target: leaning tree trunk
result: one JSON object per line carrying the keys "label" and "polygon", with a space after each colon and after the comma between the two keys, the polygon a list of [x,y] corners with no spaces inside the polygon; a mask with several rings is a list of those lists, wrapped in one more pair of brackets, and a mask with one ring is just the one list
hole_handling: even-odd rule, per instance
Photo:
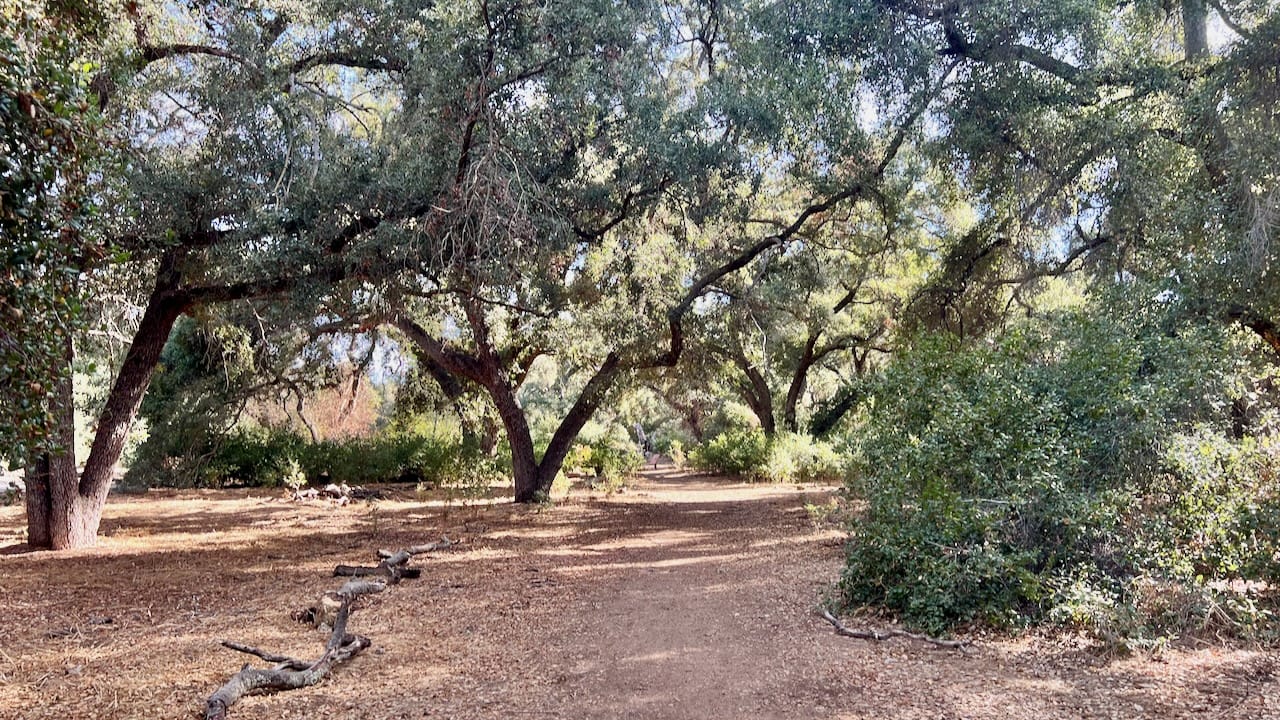
{"label": "leaning tree trunk", "polygon": [[[59,387],[53,411],[56,415],[55,437],[60,450],[38,459],[32,466],[37,491],[28,498],[28,543],[34,547],[47,547],[57,550],[90,546],[95,540],[115,467],[123,450],[124,444],[173,325],[186,307],[181,302],[158,288],[153,294],[98,421],[96,433],[83,471],[77,476],[74,452],[74,417],[72,380],[69,367]],[[72,351],[68,346],[68,365]]]}
{"label": "leaning tree trunk", "polygon": [[544,494],[548,493],[565,460],[572,445],[585,425],[605,400],[623,370],[620,358],[616,353],[610,353],[600,367],[587,382],[573,405],[562,420],[548,445],[538,466],[538,492]]}
{"label": "leaning tree trunk", "polygon": [[807,383],[807,377],[810,370],[817,361],[815,350],[821,332],[810,332],[788,388],[784,403],[784,422],[788,432],[799,433],[800,429],[798,421],[798,405]]}

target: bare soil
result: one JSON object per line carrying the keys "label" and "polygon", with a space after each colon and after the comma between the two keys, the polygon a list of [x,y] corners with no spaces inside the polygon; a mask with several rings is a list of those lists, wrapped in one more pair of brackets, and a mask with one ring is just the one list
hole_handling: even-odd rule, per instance
{"label": "bare soil", "polygon": [[665,470],[648,473],[621,495],[577,491],[551,509],[519,507],[500,501],[469,507],[406,491],[385,500],[339,507],[325,501],[294,503],[268,491],[162,491],[111,499],[99,547],[70,553],[29,552],[23,544],[21,508],[0,508],[0,718],[197,718],[206,698],[248,659],[217,645],[223,637],[302,658],[317,656],[326,635],[290,620],[290,614],[340,583],[329,575],[336,563],[372,563],[374,550],[426,543],[445,535],[463,542],[455,549],[415,558],[424,575],[361,602],[349,629],[372,637],[374,646],[313,688],[246,699],[230,713],[236,719],[319,718],[567,718],[935,719],[986,718],[1280,718],[1276,653],[1206,646],[1126,659],[1105,656],[1069,639],[976,637],[973,649],[959,653],[901,639],[877,643],[839,637],[813,611],[840,573],[840,531],[815,523],[803,505],[824,501],[830,489],[745,485]]}

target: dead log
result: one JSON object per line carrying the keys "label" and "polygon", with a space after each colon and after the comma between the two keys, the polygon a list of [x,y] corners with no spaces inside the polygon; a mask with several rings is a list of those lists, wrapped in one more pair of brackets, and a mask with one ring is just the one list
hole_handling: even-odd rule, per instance
{"label": "dead log", "polygon": [[334,577],[356,577],[381,576],[390,584],[398,583],[402,579],[412,579],[420,577],[421,569],[407,567],[408,561],[415,555],[448,548],[458,543],[445,537],[441,541],[420,546],[415,546],[397,551],[379,550],[377,554],[383,560],[376,566],[362,566],[340,565],[336,566],[333,573]]}
{"label": "dead log", "polygon": [[[296,621],[319,628],[327,626],[332,627],[346,596],[380,592],[386,588],[385,582],[352,580],[347,582],[338,590],[325,593],[313,604],[303,609],[291,613],[291,617]],[[231,647],[224,642],[226,646]]]}
{"label": "dead log", "polygon": [[888,640],[897,637],[902,637],[928,643],[937,647],[951,649],[964,649],[970,645],[969,641],[955,640],[947,640],[896,629],[883,631],[854,629],[846,626],[828,610],[822,609],[818,614],[833,625],[837,634],[848,637],[867,640],[878,641]]}
{"label": "dead log", "polygon": [[380,583],[347,583],[343,588],[345,593],[323,653],[319,659],[309,662],[268,652],[242,644],[224,641],[223,646],[276,663],[274,667],[267,669],[254,668],[247,664],[207,700],[205,712],[205,720],[225,720],[229,708],[247,694],[260,691],[281,691],[301,688],[316,684],[335,666],[347,661],[370,646],[371,642],[368,638],[346,632],[352,601],[358,596],[383,590],[386,586]]}

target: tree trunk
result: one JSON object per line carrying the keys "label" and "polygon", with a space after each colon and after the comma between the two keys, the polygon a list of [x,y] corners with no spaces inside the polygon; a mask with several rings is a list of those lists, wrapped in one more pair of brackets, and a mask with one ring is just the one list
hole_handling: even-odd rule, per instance
{"label": "tree trunk", "polygon": [[776,424],[774,416],[773,399],[768,383],[760,372],[748,363],[743,362],[740,366],[747,377],[747,382],[741,384],[740,389],[744,400],[748,406],[757,417],[761,428],[765,435],[771,437],[776,434]]}
{"label": "tree trunk", "polygon": [[1182,0],[1182,11],[1184,35],[1184,57],[1189,62],[1203,56],[1208,53],[1207,29],[1207,9],[1206,0]]}
{"label": "tree trunk", "polygon": [[67,374],[57,390],[55,439],[60,451],[42,458],[34,464],[37,492],[28,501],[28,535],[30,545],[58,550],[90,546],[95,540],[115,467],[123,450],[125,441],[173,325],[184,310],[185,304],[158,288],[153,294],[98,421],[94,439],[82,473],[76,474],[74,450],[74,413],[69,340]]}
{"label": "tree trunk", "polygon": [[27,521],[27,542],[32,547],[47,548],[53,545],[49,527],[51,513],[50,474],[50,453],[43,453],[27,463],[24,474],[25,488],[25,505]]}
{"label": "tree trunk", "polygon": [[561,468],[574,440],[606,398],[621,370],[620,358],[617,354],[611,353],[584,386],[574,404],[562,420],[548,445],[538,468],[539,491],[547,494]]}
{"label": "tree trunk", "polygon": [[514,498],[517,503],[531,503],[536,501],[541,484],[539,468],[527,419],[513,389],[503,381],[499,380],[485,385],[502,421],[509,442],[514,483]]}
{"label": "tree trunk", "polygon": [[27,478],[27,496],[26,501],[28,536],[28,544],[33,547],[58,548],[57,539],[67,537],[71,530],[67,522],[68,512],[67,507],[77,483],[74,442],[74,399],[72,365],[74,350],[71,339],[67,336],[64,340],[63,355],[64,367],[59,375],[48,411],[53,420],[50,441],[52,446],[29,463],[25,474]]}
{"label": "tree trunk", "polygon": [[784,401],[784,421],[786,429],[793,433],[799,433],[797,414],[797,407],[807,382],[807,374],[817,360],[815,349],[818,341],[821,336],[821,331],[810,331],[795,370]]}

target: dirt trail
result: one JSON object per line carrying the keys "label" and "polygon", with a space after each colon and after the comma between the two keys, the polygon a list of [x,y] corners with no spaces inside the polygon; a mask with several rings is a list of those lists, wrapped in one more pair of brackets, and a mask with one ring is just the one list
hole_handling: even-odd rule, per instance
{"label": "dirt trail", "polygon": [[232,711],[234,719],[318,718],[628,718],[664,720],[706,718],[850,720],[856,718],[1280,718],[1276,655],[1238,650],[1171,651],[1158,658],[1106,659],[1058,640],[983,640],[965,654],[900,640],[873,643],[837,637],[812,611],[840,571],[841,537],[835,529],[815,527],[803,504],[826,499],[823,489],[738,484],[666,471],[650,472],[620,496],[579,493],[549,511],[499,504],[465,510],[410,495],[372,505],[291,504],[263,493],[158,492],[109,504],[101,547],[60,556],[20,551],[21,511],[0,507],[0,718],[189,718],[243,659],[216,646],[223,637],[303,656],[314,655],[321,638],[288,620],[289,613],[335,583],[327,574],[338,562],[364,561],[376,548],[417,544],[445,532],[464,539],[459,549],[421,559],[424,575],[371,600],[353,616],[352,629],[374,638],[374,647],[315,688],[246,700]]}

